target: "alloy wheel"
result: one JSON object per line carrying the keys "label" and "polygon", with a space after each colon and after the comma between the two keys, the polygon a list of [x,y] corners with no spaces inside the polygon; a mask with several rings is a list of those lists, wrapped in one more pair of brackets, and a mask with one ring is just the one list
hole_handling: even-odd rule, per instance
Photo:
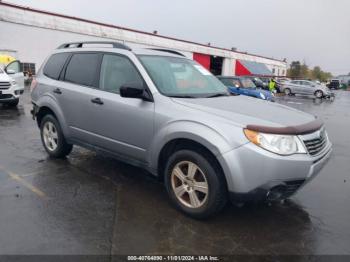
{"label": "alloy wheel", "polygon": [[316,93],[316,97],[319,98],[321,98],[323,95],[322,91],[317,91]]}
{"label": "alloy wheel", "polygon": [[56,150],[58,146],[58,135],[57,130],[55,126],[52,122],[49,121],[45,123],[43,129],[43,137],[46,148],[51,152]]}
{"label": "alloy wheel", "polygon": [[171,175],[171,183],[172,189],[178,201],[187,207],[192,208],[198,208],[204,205],[208,197],[209,192],[209,188],[207,180],[205,175],[199,167],[194,163],[190,161],[183,161],[176,164],[173,169]]}

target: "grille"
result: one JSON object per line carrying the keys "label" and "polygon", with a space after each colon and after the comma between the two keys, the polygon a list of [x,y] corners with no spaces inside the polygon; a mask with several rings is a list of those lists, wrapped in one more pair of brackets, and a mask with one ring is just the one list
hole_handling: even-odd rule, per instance
{"label": "grille", "polygon": [[302,179],[302,180],[287,181],[285,182],[286,186],[285,196],[290,196],[296,192],[305,181],[305,180]]}
{"label": "grille", "polygon": [[325,135],[320,135],[320,137],[318,138],[308,140],[304,140],[304,143],[310,155],[316,155],[320,152],[326,147],[327,143],[327,136]]}
{"label": "grille", "polygon": [[3,89],[9,89],[11,85],[10,82],[0,82],[0,90]]}
{"label": "grille", "polygon": [[10,94],[0,94],[0,99],[8,99],[14,97]]}

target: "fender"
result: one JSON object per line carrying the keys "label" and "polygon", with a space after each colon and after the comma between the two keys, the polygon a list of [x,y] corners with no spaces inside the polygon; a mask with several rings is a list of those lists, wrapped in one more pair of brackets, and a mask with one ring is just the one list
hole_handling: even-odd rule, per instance
{"label": "fender", "polygon": [[45,94],[39,98],[39,100],[34,102],[39,108],[46,107],[53,111],[56,116],[61,127],[63,133],[66,138],[69,138],[70,133],[69,130],[68,126],[65,120],[63,113],[58,104],[58,102],[56,98],[50,94]]}
{"label": "fender", "polygon": [[235,147],[237,147],[240,145],[232,145],[229,140],[224,137],[211,127],[195,121],[185,120],[178,120],[169,123],[165,126],[156,134],[150,147],[148,157],[149,157],[148,161],[152,170],[157,170],[158,166],[158,161],[160,153],[163,147],[169,142],[176,139],[187,139],[192,140],[202,145],[212,152],[216,156],[220,155],[231,150]]}

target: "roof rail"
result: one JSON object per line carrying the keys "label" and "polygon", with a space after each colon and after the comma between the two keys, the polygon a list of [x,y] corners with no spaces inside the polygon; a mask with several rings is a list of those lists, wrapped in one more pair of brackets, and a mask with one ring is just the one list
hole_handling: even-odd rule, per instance
{"label": "roof rail", "polygon": [[123,44],[118,42],[106,41],[83,41],[81,42],[75,42],[65,43],[59,46],[57,49],[74,48],[81,48],[86,44],[108,44],[115,48],[123,49],[131,51],[132,49],[126,45]]}
{"label": "roof rail", "polygon": [[185,55],[177,51],[169,49],[153,48],[148,48],[148,49],[156,51],[165,52],[181,56],[185,57]]}

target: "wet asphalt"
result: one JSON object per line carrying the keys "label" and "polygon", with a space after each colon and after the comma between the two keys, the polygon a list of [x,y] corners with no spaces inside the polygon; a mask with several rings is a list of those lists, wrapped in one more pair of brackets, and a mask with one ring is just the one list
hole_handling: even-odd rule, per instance
{"label": "wet asphalt", "polygon": [[288,201],[271,205],[248,205],[240,208],[228,205],[222,213],[206,221],[193,220],[176,211],[169,203],[163,185],[144,171],[96,153],[75,146],[71,155],[65,160],[56,160],[48,158],[41,144],[38,129],[30,114],[31,104],[27,90],[16,110],[0,106],[0,254],[66,254],[124,255],[137,254],[147,255],[158,254],[214,254],[218,255],[241,254],[267,255],[304,254],[350,255],[350,92],[337,91],[335,101],[317,100],[307,97],[280,97],[277,102],[317,115],[324,120],[334,149],[331,159],[317,177]]}

